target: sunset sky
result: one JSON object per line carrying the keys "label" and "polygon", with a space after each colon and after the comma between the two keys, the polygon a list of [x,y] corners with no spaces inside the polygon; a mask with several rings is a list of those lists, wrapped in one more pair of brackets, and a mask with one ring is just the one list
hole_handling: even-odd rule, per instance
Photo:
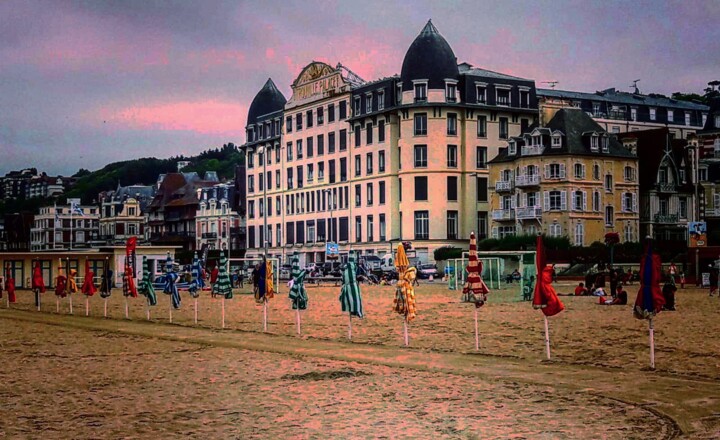
{"label": "sunset sky", "polygon": [[720,79],[720,9],[718,1],[647,2],[577,1],[329,1],[59,1],[7,0],[0,2],[0,176],[10,170],[33,166],[50,174],[71,175],[81,167],[94,170],[114,161],[151,156],[189,155],[230,142],[242,144],[248,106],[269,76],[288,98],[291,83],[303,67],[313,60],[344,64],[367,81],[399,73],[406,50],[429,18],[451,45],[460,62],[535,80],[537,87],[548,87],[543,81],[559,80],[557,88],[590,92],[611,87],[627,90],[636,78],[643,93],[702,92],[708,81]]}

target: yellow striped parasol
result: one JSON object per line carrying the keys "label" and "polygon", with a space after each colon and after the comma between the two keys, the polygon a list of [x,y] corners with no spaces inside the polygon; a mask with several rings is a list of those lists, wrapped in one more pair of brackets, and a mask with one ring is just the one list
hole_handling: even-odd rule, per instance
{"label": "yellow striped parasol", "polygon": [[405,272],[409,266],[409,261],[406,255],[404,247],[401,242],[398,246],[395,263],[396,268],[397,268],[399,273]]}

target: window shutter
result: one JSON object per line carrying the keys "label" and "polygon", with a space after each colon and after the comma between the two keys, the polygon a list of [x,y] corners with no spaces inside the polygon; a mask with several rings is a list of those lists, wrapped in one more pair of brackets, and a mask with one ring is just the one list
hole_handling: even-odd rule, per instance
{"label": "window shutter", "polygon": [[586,177],[586,167],[583,163],[582,168],[582,179],[584,180]]}
{"label": "window shutter", "polygon": [[512,197],[511,195],[511,209],[517,208],[516,207],[517,203],[516,202],[516,197]]}
{"label": "window shutter", "polygon": [[636,193],[632,193],[632,208],[633,212],[637,213],[638,212],[637,195]]}
{"label": "window shutter", "polygon": [[565,164],[561,163],[560,165],[559,163],[560,175],[559,177],[562,179],[566,178],[566,169]]}
{"label": "window shutter", "polygon": [[492,227],[492,233],[491,231],[492,237],[492,238],[497,239],[498,237],[498,228],[496,227]]}
{"label": "window shutter", "polygon": [[545,179],[549,179],[550,177],[550,168],[549,164],[545,164],[544,169],[544,175]]}
{"label": "window shutter", "polygon": [[567,209],[567,191],[561,191],[561,209],[562,211],[566,211]]}
{"label": "window shutter", "polygon": [[587,192],[585,191],[582,192],[583,196],[583,204],[582,209],[583,211],[587,211]]}
{"label": "window shutter", "polygon": [[543,211],[548,211],[550,208],[549,191],[544,191],[543,200]]}

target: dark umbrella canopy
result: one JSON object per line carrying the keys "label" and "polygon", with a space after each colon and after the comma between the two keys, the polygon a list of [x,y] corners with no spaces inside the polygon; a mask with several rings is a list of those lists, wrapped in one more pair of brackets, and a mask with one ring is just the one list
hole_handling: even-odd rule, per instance
{"label": "dark umbrella canopy", "polygon": [[149,261],[145,255],[143,257],[142,279],[139,284],[139,292],[145,296],[146,296],[147,302],[149,306],[153,306],[157,305],[157,297],[154,288],[152,284],[152,274],[150,270],[150,266]]}
{"label": "dark umbrella canopy", "polygon": [[303,310],[307,309],[308,298],[306,290],[304,286],[304,279],[308,271],[300,269],[298,252],[295,252],[293,256],[291,276],[292,282],[292,286],[289,293],[289,297],[292,301],[292,309],[297,310],[295,309]]}
{"label": "dark umbrella canopy", "polygon": [[661,257],[653,252],[652,242],[647,243],[644,255],[641,261],[640,276],[640,287],[633,311],[636,318],[641,319],[651,319],[662,310],[662,308],[665,303],[665,299],[660,288],[661,266]]}

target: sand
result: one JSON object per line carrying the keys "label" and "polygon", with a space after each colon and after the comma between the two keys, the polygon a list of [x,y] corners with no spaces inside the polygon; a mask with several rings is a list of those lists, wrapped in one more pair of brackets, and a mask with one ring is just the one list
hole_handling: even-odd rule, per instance
{"label": "sand", "polygon": [[[74,315],[69,317],[66,299],[57,315],[54,294],[44,293],[42,313],[35,312],[31,292],[18,291],[19,303],[0,311],[0,354],[4,367],[0,373],[0,434],[7,438],[152,438],[156,437],[277,438],[659,438],[717,438],[720,434],[719,322],[720,300],[694,288],[678,292],[678,312],[662,312],[656,320],[656,371],[650,371],[646,322],[633,319],[630,306],[598,306],[594,297],[562,297],[568,309],[550,320],[552,362],[545,361],[542,314],[520,300],[516,289],[494,292],[480,312],[481,350],[474,352],[473,306],[459,303],[459,293],[437,282],[416,287],[418,316],[410,325],[410,347],[403,347],[402,319],[391,312],[394,287],[363,286],[366,319],[353,321],[353,343],[347,342],[347,315],[341,315],[336,287],[308,287],[310,308],[302,313],[302,336],[296,336],[295,314],[289,307],[286,289],[269,303],[269,333],[262,333],[262,307],[238,290],[234,299],[226,301],[226,330],[220,331],[220,301],[205,293],[199,300],[199,325],[193,323],[193,300],[184,293],[182,309],[173,313],[173,325],[168,324],[168,296],[159,293],[160,305],[151,309],[151,323],[145,320],[144,298],[130,299],[131,320],[124,320],[124,299],[118,290],[109,300],[110,319],[102,319],[103,299],[91,297],[90,317],[85,317],[84,298],[74,298]],[[560,286],[559,291],[571,291],[570,284]]]}

